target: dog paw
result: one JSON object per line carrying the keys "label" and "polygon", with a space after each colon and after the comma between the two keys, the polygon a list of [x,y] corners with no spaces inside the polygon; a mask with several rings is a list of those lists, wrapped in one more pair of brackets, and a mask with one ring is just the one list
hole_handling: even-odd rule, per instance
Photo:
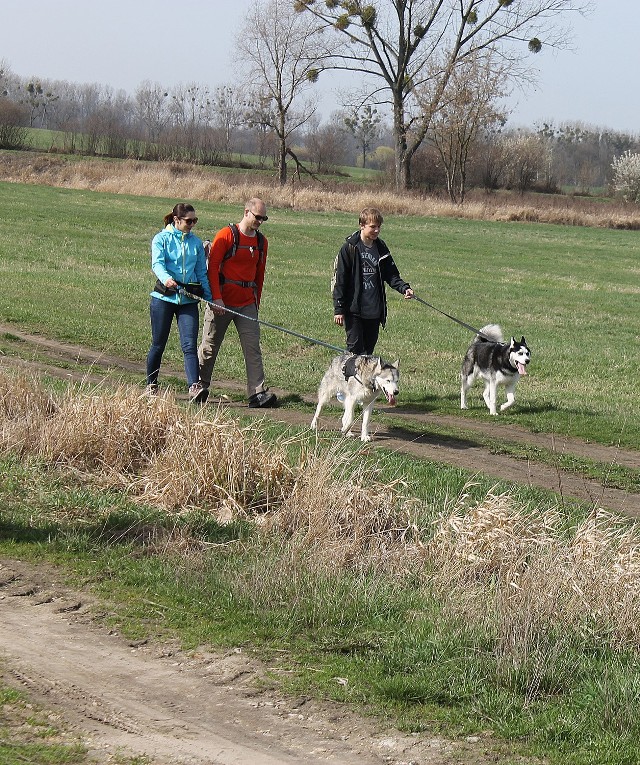
{"label": "dog paw", "polygon": [[361,441],[364,442],[369,442],[373,439],[372,438],[371,436],[367,434],[368,435],[362,435],[361,437]]}

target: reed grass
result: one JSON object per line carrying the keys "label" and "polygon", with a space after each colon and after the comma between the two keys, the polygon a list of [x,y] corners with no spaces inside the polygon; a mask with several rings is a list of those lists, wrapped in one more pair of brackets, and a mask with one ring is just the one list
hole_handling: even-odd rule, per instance
{"label": "reed grass", "polygon": [[0,180],[131,195],[194,199],[213,203],[242,204],[254,195],[267,199],[272,206],[283,209],[329,212],[339,211],[357,214],[366,207],[375,206],[385,211],[385,215],[423,216],[507,222],[547,223],[635,230],[640,229],[640,213],[636,205],[560,195],[533,195],[470,193],[464,205],[455,205],[445,199],[419,192],[399,194],[380,185],[310,183],[293,175],[290,183],[281,188],[275,180],[256,174],[236,174],[181,164],[68,158],[38,153],[1,151],[0,156]]}

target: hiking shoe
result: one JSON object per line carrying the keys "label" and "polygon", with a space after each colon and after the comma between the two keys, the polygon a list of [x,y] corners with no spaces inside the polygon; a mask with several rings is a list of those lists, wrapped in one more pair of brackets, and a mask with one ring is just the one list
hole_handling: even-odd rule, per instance
{"label": "hiking shoe", "polygon": [[267,390],[264,390],[249,397],[248,402],[249,408],[269,408],[278,406],[277,396]]}
{"label": "hiking shoe", "polygon": [[201,382],[196,382],[190,386],[189,391],[189,397],[190,403],[199,404],[203,404],[208,400],[209,390],[203,386]]}
{"label": "hiking shoe", "polygon": [[158,395],[159,388],[157,383],[151,383],[146,386],[145,391],[145,396],[150,397],[154,397]]}

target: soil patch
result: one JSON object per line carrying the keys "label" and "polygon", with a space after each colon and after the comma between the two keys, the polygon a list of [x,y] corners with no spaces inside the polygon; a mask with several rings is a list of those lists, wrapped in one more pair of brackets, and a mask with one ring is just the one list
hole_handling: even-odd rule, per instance
{"label": "soil patch", "polygon": [[69,589],[53,567],[0,559],[0,651],[2,678],[10,685],[24,689],[34,701],[59,714],[87,745],[92,761],[103,763],[121,761],[123,756],[151,758],[153,765],[321,765],[439,765],[535,762],[508,755],[487,731],[456,742],[425,734],[407,734],[353,713],[344,705],[313,700],[306,697],[286,698],[275,689],[272,677],[287,671],[278,665],[266,666],[240,647],[222,655],[203,651],[183,652],[175,645],[128,641],[95,616],[96,605],[88,593]]}

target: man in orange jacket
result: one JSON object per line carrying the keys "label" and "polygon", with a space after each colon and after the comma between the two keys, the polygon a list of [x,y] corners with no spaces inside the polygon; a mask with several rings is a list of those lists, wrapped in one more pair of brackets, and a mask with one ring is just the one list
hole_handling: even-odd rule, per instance
{"label": "man in orange jacket", "polygon": [[[252,198],[246,203],[242,220],[235,226],[226,226],[217,233],[210,247],[208,267],[208,276],[214,302],[206,306],[202,340],[198,352],[201,393],[197,400],[202,404],[207,399],[214,367],[220,348],[229,325],[233,321],[238,332],[246,366],[248,407],[277,407],[277,397],[265,387],[264,372],[260,340],[260,326],[257,320],[264,279],[268,245],[266,237],[259,231],[261,224],[268,219],[265,203],[260,198]],[[225,311],[226,306],[235,313]]]}

